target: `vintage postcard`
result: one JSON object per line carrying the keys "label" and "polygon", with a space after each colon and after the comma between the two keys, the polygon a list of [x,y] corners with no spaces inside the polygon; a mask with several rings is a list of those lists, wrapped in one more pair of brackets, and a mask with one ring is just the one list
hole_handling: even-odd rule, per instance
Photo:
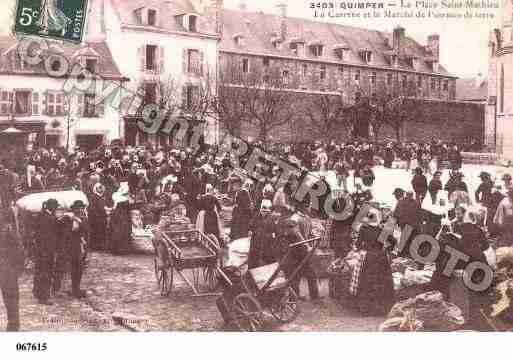
{"label": "vintage postcard", "polygon": [[0,9],[0,129],[0,327],[23,337],[12,349],[17,352],[46,351],[51,342],[26,340],[28,333],[139,332],[411,332],[510,332],[513,323],[513,0],[452,1],[440,0],[337,1],[275,0],[3,0]]}

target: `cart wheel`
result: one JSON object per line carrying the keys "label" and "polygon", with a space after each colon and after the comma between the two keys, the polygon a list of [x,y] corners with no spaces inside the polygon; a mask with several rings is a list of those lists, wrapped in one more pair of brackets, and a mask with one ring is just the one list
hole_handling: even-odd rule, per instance
{"label": "cart wheel", "polygon": [[206,284],[209,291],[212,292],[216,289],[218,285],[218,281],[216,267],[212,266],[209,266],[205,268],[203,273],[204,279],[205,284]]}
{"label": "cart wheel", "polygon": [[238,328],[242,331],[249,331],[251,332],[256,331],[261,328],[263,320],[263,316],[261,307],[258,301],[252,296],[246,293],[242,293],[237,296],[234,300],[233,305],[233,317],[234,321]]}
{"label": "cart wheel", "polygon": [[172,290],[173,278],[173,267],[171,262],[167,262],[159,266],[159,260],[155,257],[155,272],[158,284],[161,291],[161,296],[168,296]]}
{"label": "cart wheel", "polygon": [[294,290],[289,286],[284,292],[279,301],[275,303],[270,307],[270,311],[273,316],[281,323],[289,323],[293,321],[297,317],[299,313],[298,302],[298,297]]}

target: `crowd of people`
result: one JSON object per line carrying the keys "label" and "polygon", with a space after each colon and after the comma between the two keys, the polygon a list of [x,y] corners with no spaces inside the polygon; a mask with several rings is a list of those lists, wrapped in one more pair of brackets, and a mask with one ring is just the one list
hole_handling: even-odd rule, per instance
{"label": "crowd of people", "polygon": [[[497,234],[508,246],[513,232],[513,220],[513,188],[510,177],[505,176],[502,188],[486,173],[481,173],[482,183],[474,194],[469,196],[462,172],[462,154],[457,145],[434,140],[424,143],[386,143],[354,142],[348,143],[252,144],[272,156],[285,159],[304,174],[312,171],[319,172],[318,177],[330,190],[320,198],[320,210],[312,210],[309,200],[297,201],[293,195],[302,176],[292,176],[284,186],[275,188],[280,169],[275,166],[260,166],[261,178],[246,178],[236,163],[239,159],[212,146],[203,145],[197,150],[147,146],[136,147],[116,145],[85,152],[79,148],[70,153],[53,149],[40,149],[27,153],[23,157],[4,161],[0,168],[0,199],[2,208],[6,211],[21,194],[67,188],[79,190],[87,194],[88,206],[80,200],[73,204],[71,212],[58,219],[56,213],[59,203],[54,200],[45,201],[36,230],[34,294],[41,304],[50,304],[51,291],[59,291],[62,273],[63,254],[71,264],[73,295],[80,299],[85,293],[80,287],[85,249],[109,250],[119,254],[130,235],[132,210],[142,211],[144,223],[158,223],[162,212],[179,203],[184,204],[189,222],[198,224],[204,233],[215,235],[222,244],[243,237],[251,237],[249,264],[251,268],[274,262],[284,253],[280,244],[303,240],[311,235],[313,220],[320,220],[324,227],[323,242],[333,248],[336,256],[342,258],[358,248],[365,251],[367,260],[362,260],[356,293],[362,312],[385,313],[394,302],[390,261],[391,251],[383,251],[376,238],[391,215],[401,229],[410,224],[415,233],[431,233],[439,237],[446,219],[450,221],[450,228],[442,235],[456,234],[462,251],[482,261],[487,260],[481,255],[488,250],[486,238]],[[390,168],[400,160],[407,175],[413,170],[412,189],[395,188],[394,192],[397,202],[394,209],[369,213],[361,227],[354,228],[355,216],[363,204],[373,202],[373,188],[376,178],[373,169],[377,164]],[[320,297],[315,270],[307,263],[293,284],[298,296],[300,278],[307,278],[311,300],[318,301]],[[334,206],[340,209],[350,209],[345,217],[333,219],[322,208],[329,195],[335,197]],[[228,198],[233,210],[229,223],[224,223],[220,216],[223,198]],[[488,214],[483,220],[469,208],[472,202],[486,209]],[[323,173],[334,171],[337,180],[335,185],[328,183]],[[440,181],[443,168],[450,168],[450,180],[444,184]],[[426,210],[425,203],[438,207],[436,211]],[[354,186],[349,186],[348,178],[353,178]],[[293,262],[285,271],[292,272]]]}

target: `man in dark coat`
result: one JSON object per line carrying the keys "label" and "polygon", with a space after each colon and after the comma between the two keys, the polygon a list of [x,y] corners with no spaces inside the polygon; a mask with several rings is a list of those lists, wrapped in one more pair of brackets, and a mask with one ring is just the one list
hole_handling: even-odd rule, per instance
{"label": "man in dark coat", "polygon": [[415,170],[415,174],[411,182],[413,188],[416,195],[416,199],[420,206],[422,203],[425,197],[428,190],[428,185],[427,180],[421,168],[417,167]]}
{"label": "man in dark coat", "polygon": [[[317,276],[310,263],[307,261],[292,280],[292,287],[300,299],[304,300],[304,297],[300,297],[300,282],[303,277],[307,279],[310,298],[313,301],[318,301],[320,300]],[[283,257],[291,244],[294,244],[306,240],[302,235],[297,221],[292,219],[286,219],[279,224],[283,226],[283,233],[278,240],[279,244],[278,247],[281,248],[279,257]],[[286,276],[290,277],[301,263],[308,253],[308,249],[307,244],[293,248],[283,268]]]}
{"label": "man in dark coat", "polygon": [[15,232],[13,221],[7,212],[5,213],[0,213],[0,289],[2,293],[3,300],[7,313],[7,331],[18,331],[20,326],[19,311],[19,288],[18,279],[24,268],[24,256],[21,244]]}
{"label": "man in dark coat", "polygon": [[65,215],[59,220],[61,231],[62,241],[61,239],[62,246],[60,262],[70,262],[72,287],[71,295],[77,298],[81,298],[85,297],[85,291],[80,289],[80,285],[83,272],[89,233],[89,229],[84,211],[86,207],[83,201],[77,200],[72,204],[71,208],[72,212]]}
{"label": "man in dark coat", "polygon": [[49,301],[51,288],[53,284],[55,264],[57,253],[57,245],[58,237],[56,211],[59,205],[56,199],[50,199],[43,203],[42,211],[39,216],[38,221],[38,225],[36,229],[36,262],[35,266],[33,294],[40,304],[49,305],[54,304]]}

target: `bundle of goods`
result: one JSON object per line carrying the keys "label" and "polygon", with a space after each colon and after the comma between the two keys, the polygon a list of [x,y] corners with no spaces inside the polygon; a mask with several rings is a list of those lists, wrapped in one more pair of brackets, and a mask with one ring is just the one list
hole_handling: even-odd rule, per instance
{"label": "bundle of goods", "polygon": [[353,275],[353,270],[360,259],[360,252],[356,251],[352,251],[344,258],[339,258],[331,262],[326,271],[329,278],[329,294],[331,298],[341,300],[350,298],[349,288],[352,275]]}
{"label": "bundle of goods", "polygon": [[493,302],[491,309],[490,317],[494,320],[499,320],[506,323],[513,323],[513,247],[501,247],[496,250],[497,264],[498,269],[497,270],[494,277],[495,287]]}
{"label": "bundle of goods", "polygon": [[465,323],[465,320],[460,309],[454,304],[444,301],[443,296],[439,291],[433,291],[418,295],[418,296],[396,303],[388,314],[387,319],[380,327],[380,331],[398,331],[402,330],[425,331],[452,331],[460,329]]}

